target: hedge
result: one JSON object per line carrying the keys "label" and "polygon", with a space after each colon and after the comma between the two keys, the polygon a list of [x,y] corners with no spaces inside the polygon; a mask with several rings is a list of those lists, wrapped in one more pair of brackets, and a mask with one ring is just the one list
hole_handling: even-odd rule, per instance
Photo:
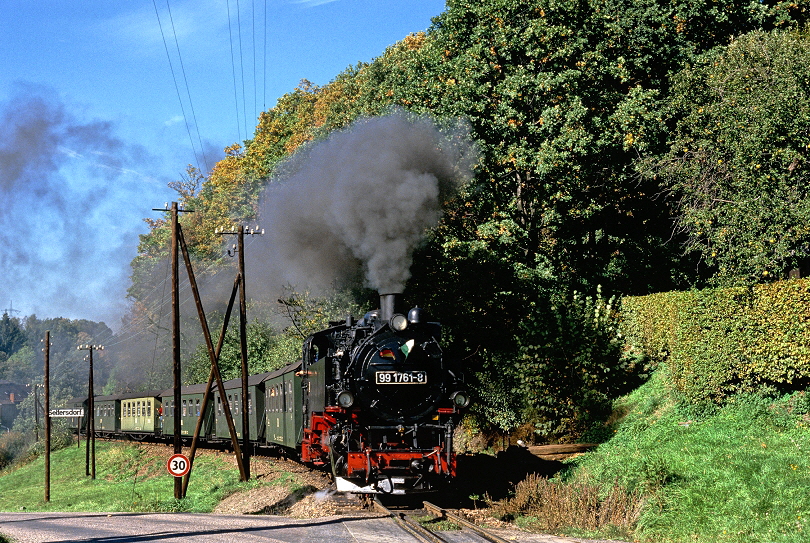
{"label": "hedge", "polygon": [[621,329],[628,349],[648,356],[656,363],[665,363],[669,370],[673,386],[691,402],[709,400],[719,402],[735,393],[771,388],[788,390],[806,388],[810,383],[810,279],[797,279],[755,286],[662,293],[638,297],[626,297],[622,299]]}

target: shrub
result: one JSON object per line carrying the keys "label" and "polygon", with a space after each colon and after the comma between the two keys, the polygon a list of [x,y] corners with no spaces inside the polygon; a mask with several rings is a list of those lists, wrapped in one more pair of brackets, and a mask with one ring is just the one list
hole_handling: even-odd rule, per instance
{"label": "shrub", "polygon": [[519,359],[513,364],[520,392],[525,395],[528,409],[534,414],[538,433],[547,438],[577,439],[594,425],[602,424],[610,414],[613,400],[632,389],[639,381],[641,366],[638,359],[623,354],[623,346],[618,330],[617,312],[614,306],[615,299],[604,300],[597,291],[597,297],[586,296],[576,293],[545,310],[537,310],[531,318],[521,324]]}
{"label": "shrub", "polygon": [[756,286],[669,293],[623,299],[621,326],[630,349],[644,353],[658,363],[665,362],[669,368],[670,384],[691,403],[720,402],[737,393],[764,390],[783,392],[803,389],[810,384],[810,280],[791,280]]}

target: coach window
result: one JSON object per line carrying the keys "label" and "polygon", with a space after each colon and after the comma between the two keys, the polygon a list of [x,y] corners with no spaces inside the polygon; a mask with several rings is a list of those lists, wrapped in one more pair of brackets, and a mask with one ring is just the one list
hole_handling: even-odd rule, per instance
{"label": "coach window", "polygon": [[249,391],[248,394],[247,398],[248,410],[248,414],[251,415],[253,414],[253,410],[251,393]]}
{"label": "coach window", "polygon": [[201,403],[200,399],[196,399],[196,416],[199,417],[200,415],[200,409]]}
{"label": "coach window", "polygon": [[238,415],[239,413],[240,402],[239,401],[239,394],[234,394],[234,401],[233,410],[235,415]]}
{"label": "coach window", "polygon": [[151,416],[152,408],[151,410],[152,405],[149,401],[146,405],[146,416],[149,417]]}

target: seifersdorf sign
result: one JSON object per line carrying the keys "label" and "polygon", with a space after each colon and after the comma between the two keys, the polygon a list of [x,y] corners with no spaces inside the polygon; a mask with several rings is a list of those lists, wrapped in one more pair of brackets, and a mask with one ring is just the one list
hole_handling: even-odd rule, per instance
{"label": "seifersdorf sign", "polygon": [[78,409],[53,409],[49,411],[49,416],[53,418],[76,417],[84,417],[84,410],[80,408]]}

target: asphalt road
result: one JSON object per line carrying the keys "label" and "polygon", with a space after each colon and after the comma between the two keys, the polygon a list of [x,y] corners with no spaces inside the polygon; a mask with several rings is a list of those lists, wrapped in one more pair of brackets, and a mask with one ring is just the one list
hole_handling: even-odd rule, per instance
{"label": "asphalt road", "polygon": [[[246,543],[269,542],[292,543],[409,543],[417,541],[385,516],[327,517],[312,519],[294,519],[272,516],[194,514],[73,513],[0,513],[0,533],[20,543],[69,543],[84,542],[107,543],[141,542]],[[571,539],[530,534],[506,537],[517,542],[551,543],[571,542]]]}
{"label": "asphalt road", "polygon": [[328,517],[316,519],[291,519],[283,517],[263,516],[188,514],[162,514],[34,513],[0,513],[0,532],[20,543],[40,543],[97,542],[112,543],[135,542],[187,542],[236,543],[273,542],[296,543],[312,542],[325,543],[352,543],[363,541],[386,543],[409,541],[409,536],[385,517]]}

